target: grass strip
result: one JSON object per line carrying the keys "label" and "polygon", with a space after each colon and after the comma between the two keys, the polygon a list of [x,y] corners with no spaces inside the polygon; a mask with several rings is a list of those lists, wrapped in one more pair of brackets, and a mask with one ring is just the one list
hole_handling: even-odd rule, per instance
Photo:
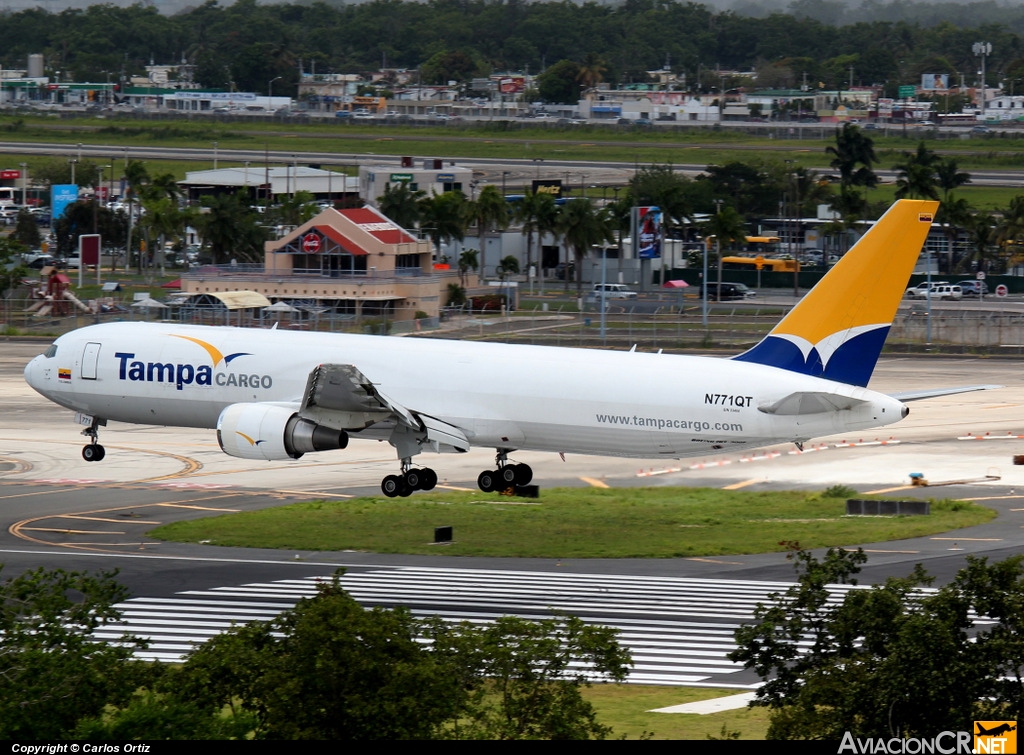
{"label": "grass strip", "polygon": [[[390,553],[500,557],[580,558],[665,558],[782,552],[793,540],[808,548],[886,541],[923,536],[983,523],[996,516],[993,511],[975,504],[948,500],[932,501],[931,516],[889,517],[846,517],[844,500],[819,493],[726,491],[712,488],[657,487],[653,488],[563,488],[543,491],[539,499],[518,499],[491,493],[437,491],[405,498],[366,497],[342,501],[310,501],[256,511],[171,523],[148,533],[159,539],[230,546],[317,551],[351,550]],[[454,542],[441,546],[433,544],[434,527],[451,525],[454,529]]]}

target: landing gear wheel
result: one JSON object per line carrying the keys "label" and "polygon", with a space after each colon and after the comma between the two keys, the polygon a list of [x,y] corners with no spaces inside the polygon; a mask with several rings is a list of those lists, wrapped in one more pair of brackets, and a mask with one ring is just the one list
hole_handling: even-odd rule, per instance
{"label": "landing gear wheel", "polygon": [[383,493],[388,497],[395,497],[399,495],[401,490],[406,487],[404,480],[400,477],[393,475],[389,475],[382,480],[381,487]]}
{"label": "landing gear wheel", "polygon": [[434,489],[438,481],[437,475],[435,471],[429,468],[425,468],[421,470],[421,482],[420,489],[426,491]]}
{"label": "landing gear wheel", "polygon": [[507,465],[498,470],[498,471],[501,482],[507,485],[513,485],[516,481],[516,465]]}
{"label": "landing gear wheel", "polygon": [[517,464],[515,467],[515,484],[518,486],[526,486],[533,480],[533,470],[528,464]]}
{"label": "landing gear wheel", "polygon": [[402,497],[407,497],[411,495],[413,491],[413,488],[403,482],[403,484],[401,488],[397,494]]}
{"label": "landing gear wheel", "polygon": [[494,470],[484,470],[478,477],[478,487],[484,492],[493,492],[497,487],[499,476],[498,472]]}
{"label": "landing gear wheel", "polygon": [[404,473],[404,481],[406,486],[411,490],[422,489],[423,481],[423,470],[417,469],[410,469]]}
{"label": "landing gear wheel", "polygon": [[88,462],[97,462],[102,460],[105,456],[105,450],[103,446],[94,443],[85,446],[82,450],[83,459]]}

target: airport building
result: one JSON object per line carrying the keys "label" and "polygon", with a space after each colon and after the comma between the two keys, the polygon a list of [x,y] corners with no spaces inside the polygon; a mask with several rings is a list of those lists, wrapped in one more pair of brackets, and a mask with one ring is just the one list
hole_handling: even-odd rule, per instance
{"label": "airport building", "polygon": [[354,319],[373,316],[393,320],[412,320],[419,311],[432,318],[439,316],[448,284],[459,281],[455,271],[444,269],[435,270],[432,261],[432,245],[396,225],[372,207],[341,210],[327,209],[283,237],[266,243],[264,266],[249,271],[243,266],[207,266],[182,276],[182,292],[189,294],[207,294],[235,291],[253,291],[273,302],[283,302],[307,311],[316,310],[321,318]]}

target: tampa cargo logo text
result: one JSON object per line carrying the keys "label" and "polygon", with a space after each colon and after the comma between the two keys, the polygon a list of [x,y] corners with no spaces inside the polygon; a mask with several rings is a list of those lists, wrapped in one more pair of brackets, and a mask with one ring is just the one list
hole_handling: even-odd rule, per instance
{"label": "tampa cargo logo text", "polygon": [[185,340],[193,343],[204,349],[212,361],[212,365],[199,365],[188,363],[128,361],[135,360],[136,353],[117,352],[113,355],[119,360],[118,379],[137,382],[173,383],[179,391],[186,385],[194,385],[270,389],[273,383],[271,375],[249,374],[219,371],[213,370],[221,364],[228,365],[237,358],[252,355],[244,352],[225,355],[210,343],[192,337],[172,334],[171,337]]}

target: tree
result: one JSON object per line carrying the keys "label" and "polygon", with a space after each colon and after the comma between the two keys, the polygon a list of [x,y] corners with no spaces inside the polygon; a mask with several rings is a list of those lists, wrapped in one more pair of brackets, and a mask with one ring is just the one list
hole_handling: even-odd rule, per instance
{"label": "tree", "polygon": [[114,604],[127,598],[127,591],[114,581],[114,572],[92,576],[79,572],[37,569],[4,581],[0,588],[0,738],[51,740],[69,737],[81,717],[99,715],[107,704],[119,705],[128,701],[135,689],[151,678],[148,664],[132,660],[132,653],[142,644],[127,637],[119,644],[96,639],[93,632],[120,620]]}
{"label": "tree", "polygon": [[305,599],[276,619],[233,628],[194,651],[165,688],[200,711],[226,709],[236,716],[249,715],[257,739],[602,738],[610,733],[579,692],[593,677],[622,681],[632,660],[616,641],[614,629],[589,626],[576,618],[535,621],[505,616],[486,626],[447,624],[439,619],[418,621],[405,609],[364,609],[342,590],[337,577],[319,587],[316,597]]}
{"label": "tree", "polygon": [[378,199],[378,206],[382,214],[401,227],[407,229],[415,229],[420,222],[420,208],[419,203],[426,195],[422,190],[412,191],[409,186],[408,182],[398,182],[394,184],[389,183],[385,185],[384,192]]}
{"label": "tree", "polygon": [[873,188],[879,182],[872,168],[878,161],[873,148],[873,140],[865,134],[856,124],[844,123],[841,129],[837,129],[835,137],[836,145],[826,147],[826,153],[834,156],[829,165],[840,172],[840,186],[849,189],[856,187]]}
{"label": "tree", "polygon": [[18,213],[14,232],[11,236],[25,246],[31,248],[36,248],[40,246],[42,239],[35,216],[23,207]]}
{"label": "tree", "polygon": [[939,199],[936,172],[940,159],[935,152],[927,148],[923,141],[919,143],[915,153],[903,152],[904,159],[902,163],[894,165],[893,169],[898,172],[896,184],[897,188],[895,194],[896,198]]}
{"label": "tree", "polygon": [[469,270],[477,270],[479,266],[479,254],[478,250],[472,249],[464,249],[460,254],[458,262],[458,268],[461,285],[465,288],[466,282],[466,276]]}
{"label": "tree", "polygon": [[558,208],[553,197],[549,194],[544,192],[530,192],[525,195],[516,207],[514,217],[521,225],[521,233],[526,236],[527,244],[526,267],[528,272],[533,264],[533,238],[536,233],[539,243],[545,234],[554,232],[558,215]]}
{"label": "tree", "polygon": [[5,295],[11,289],[15,288],[25,276],[27,272],[26,268],[21,265],[21,255],[29,249],[13,237],[0,237],[0,296]]}
{"label": "tree", "polygon": [[537,77],[538,92],[542,100],[551,103],[575,104],[579,98],[579,86],[580,66],[572,60],[562,60],[549,67]]}
{"label": "tree", "polygon": [[[846,731],[857,737],[928,737],[948,727],[948,722],[1013,718],[1024,711],[1020,670],[1024,659],[1024,561],[1019,555],[989,566],[986,560],[967,556],[967,565],[952,583],[929,595],[919,589],[932,581],[919,564],[907,578],[892,578],[870,589],[846,591],[838,602],[830,592],[829,584],[855,584],[853,577],[867,558],[862,551],[829,550],[821,562],[805,550],[794,553],[799,582],[769,606],[761,605],[755,610],[755,623],[737,630],[737,649],[729,657],[756,671],[765,681],[753,703],[771,708],[770,738],[841,739]],[[972,614],[990,617],[992,623],[972,629]]]}
{"label": "tree", "polygon": [[717,283],[720,287],[722,280],[722,249],[729,249],[746,236],[746,227],[742,217],[736,209],[728,205],[709,217],[704,224],[704,230],[706,235],[715,237],[718,250],[717,256]]}
{"label": "tree", "polygon": [[509,218],[509,210],[507,201],[497,186],[490,184],[482,189],[478,198],[474,201],[467,203],[466,210],[466,218],[477,227],[477,236],[481,257],[481,267],[486,276],[485,253],[485,241],[487,233],[493,230],[503,229],[507,226]]}
{"label": "tree", "polygon": [[[582,296],[582,263],[592,246],[606,242],[614,242],[614,235],[609,218],[605,213],[597,210],[589,198],[575,198],[564,204],[558,220],[558,229],[567,247],[571,247],[574,253],[576,268],[577,296]],[[566,279],[568,284],[568,274]]]}
{"label": "tree", "polygon": [[581,696],[581,689],[589,685],[592,678],[618,682],[623,681],[632,663],[629,653],[619,646],[613,629],[588,625],[575,616],[535,621],[505,615],[488,625],[477,626],[466,623],[452,627],[438,620],[430,623],[427,632],[437,653],[446,658],[456,673],[460,688],[469,691],[463,718],[456,726],[459,738],[485,739],[605,739],[613,732],[610,728],[599,723],[592,705]]}
{"label": "tree", "polygon": [[455,240],[462,241],[465,235],[466,223],[466,198],[461,192],[453,191],[422,198],[419,203],[420,215],[420,230],[425,232],[435,245],[436,255],[440,258],[442,241],[446,243]]}
{"label": "tree", "polygon": [[232,259],[239,261],[261,261],[264,253],[263,244],[267,237],[266,231],[259,223],[259,215],[248,207],[240,196],[233,194],[221,194],[202,198],[202,204],[208,211],[197,216],[197,228],[203,240],[204,245],[209,249],[215,264],[223,264]]}

